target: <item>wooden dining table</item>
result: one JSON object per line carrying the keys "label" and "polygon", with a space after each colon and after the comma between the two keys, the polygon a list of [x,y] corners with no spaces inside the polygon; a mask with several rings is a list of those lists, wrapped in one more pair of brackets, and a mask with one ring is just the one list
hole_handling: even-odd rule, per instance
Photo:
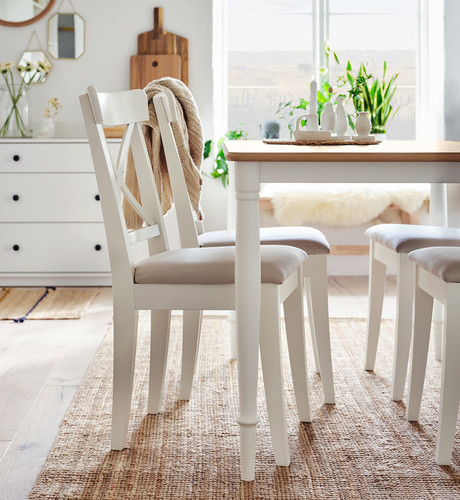
{"label": "wooden dining table", "polygon": [[362,145],[353,144],[341,145],[308,145],[269,143],[261,141],[226,141],[222,145],[226,160],[233,163],[236,206],[236,258],[235,269],[236,291],[236,323],[240,410],[238,418],[241,439],[247,454],[242,459],[242,477],[246,480],[254,479],[255,471],[256,427],[259,420],[257,412],[257,385],[261,288],[260,284],[259,195],[261,183],[431,183],[430,214],[430,224],[447,225],[446,183],[460,183],[460,142],[448,141],[384,141],[378,144]]}

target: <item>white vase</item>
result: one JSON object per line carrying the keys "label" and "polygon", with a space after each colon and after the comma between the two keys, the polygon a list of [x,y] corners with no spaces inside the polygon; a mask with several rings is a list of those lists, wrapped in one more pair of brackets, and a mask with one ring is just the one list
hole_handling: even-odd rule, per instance
{"label": "white vase", "polygon": [[323,130],[327,130],[334,131],[335,127],[335,122],[336,120],[334,111],[333,106],[331,102],[327,102],[325,106],[324,110],[321,115],[321,129]]}
{"label": "white vase", "polygon": [[358,117],[355,123],[355,128],[357,133],[359,137],[367,137],[371,131],[372,127],[371,121],[369,117],[368,112],[364,111],[360,111],[362,112],[358,112]]}
{"label": "white vase", "polygon": [[48,117],[43,120],[40,124],[39,129],[39,136],[44,137],[54,137],[55,133],[55,123],[53,118],[52,117]]}
{"label": "white vase", "polygon": [[337,105],[335,113],[335,130],[338,137],[344,137],[347,131],[348,127],[348,123],[347,114],[343,106],[343,102],[344,96],[337,96]]}

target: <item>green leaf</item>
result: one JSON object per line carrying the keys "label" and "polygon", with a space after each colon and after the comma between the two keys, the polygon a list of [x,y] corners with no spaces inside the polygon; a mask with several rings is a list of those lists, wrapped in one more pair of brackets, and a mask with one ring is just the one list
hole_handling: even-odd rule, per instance
{"label": "green leaf", "polygon": [[207,140],[204,144],[203,157],[205,159],[207,159],[210,155],[212,145],[212,141],[211,140]]}

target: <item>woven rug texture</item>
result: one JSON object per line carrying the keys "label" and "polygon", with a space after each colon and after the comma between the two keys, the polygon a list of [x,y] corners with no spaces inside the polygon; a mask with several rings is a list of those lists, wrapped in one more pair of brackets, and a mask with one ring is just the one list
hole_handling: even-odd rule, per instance
{"label": "woven rug texture", "polygon": [[291,458],[290,467],[276,467],[273,457],[261,376],[259,382],[258,412],[261,418],[257,435],[256,481],[248,483],[240,481],[239,429],[236,419],[238,408],[237,363],[229,361],[227,323],[224,318],[204,316],[201,343],[191,401],[178,401],[179,387],[182,319],[173,317],[163,408],[159,415],[146,415],[149,354],[149,316],[141,313],[133,403],[126,450],[110,451],[111,380],[112,376],[112,336],[109,332],[99,350],[63,422],[55,443],[30,495],[29,499],[153,499],[157,500],[170,499],[345,499],[460,499],[460,439],[456,437],[452,466],[435,465],[435,453],[441,368],[431,352],[419,423],[408,423],[405,418],[405,404],[392,402],[389,396],[394,330],[394,321],[383,320],[375,373],[362,370],[366,324],[364,319],[331,319],[331,334],[337,405],[324,405],[321,384],[315,370],[310,344],[308,354],[313,420],[310,424],[298,423],[286,349],[284,349],[286,398]]}
{"label": "woven rug texture", "polygon": [[[44,297],[27,317],[27,319],[43,320],[48,319],[79,319],[89,305],[99,292],[100,288],[73,288],[59,287],[54,290],[49,288],[48,294]],[[23,317],[41,298],[45,294],[46,288],[0,288],[0,320],[9,320]]]}

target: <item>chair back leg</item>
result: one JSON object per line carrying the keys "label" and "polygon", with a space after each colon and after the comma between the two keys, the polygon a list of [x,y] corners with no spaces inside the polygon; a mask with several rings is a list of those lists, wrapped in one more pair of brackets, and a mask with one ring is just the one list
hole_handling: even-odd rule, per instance
{"label": "chair back leg", "polygon": [[379,337],[385,288],[386,274],[386,265],[376,258],[375,253],[375,243],[371,238],[370,245],[370,257],[368,305],[367,336],[364,368],[368,371],[374,370]]}
{"label": "chair back leg", "polygon": [[308,266],[310,278],[310,292],[315,335],[317,352],[324,395],[325,404],[335,404],[335,396],[331,352],[329,319],[328,298],[327,265],[327,255],[316,255],[308,258],[305,264]]}
{"label": "chair back leg", "polygon": [[191,391],[198,353],[201,329],[202,315],[202,311],[198,310],[185,310],[183,313],[183,332],[182,355],[181,380],[181,386],[179,399],[184,400],[189,400],[191,395]]}
{"label": "chair back leg", "polygon": [[269,420],[276,465],[281,466],[286,466],[290,464],[290,458],[287,429],[284,395],[283,370],[280,331],[280,308],[278,286],[263,286],[261,294],[260,349],[264,386]]}

